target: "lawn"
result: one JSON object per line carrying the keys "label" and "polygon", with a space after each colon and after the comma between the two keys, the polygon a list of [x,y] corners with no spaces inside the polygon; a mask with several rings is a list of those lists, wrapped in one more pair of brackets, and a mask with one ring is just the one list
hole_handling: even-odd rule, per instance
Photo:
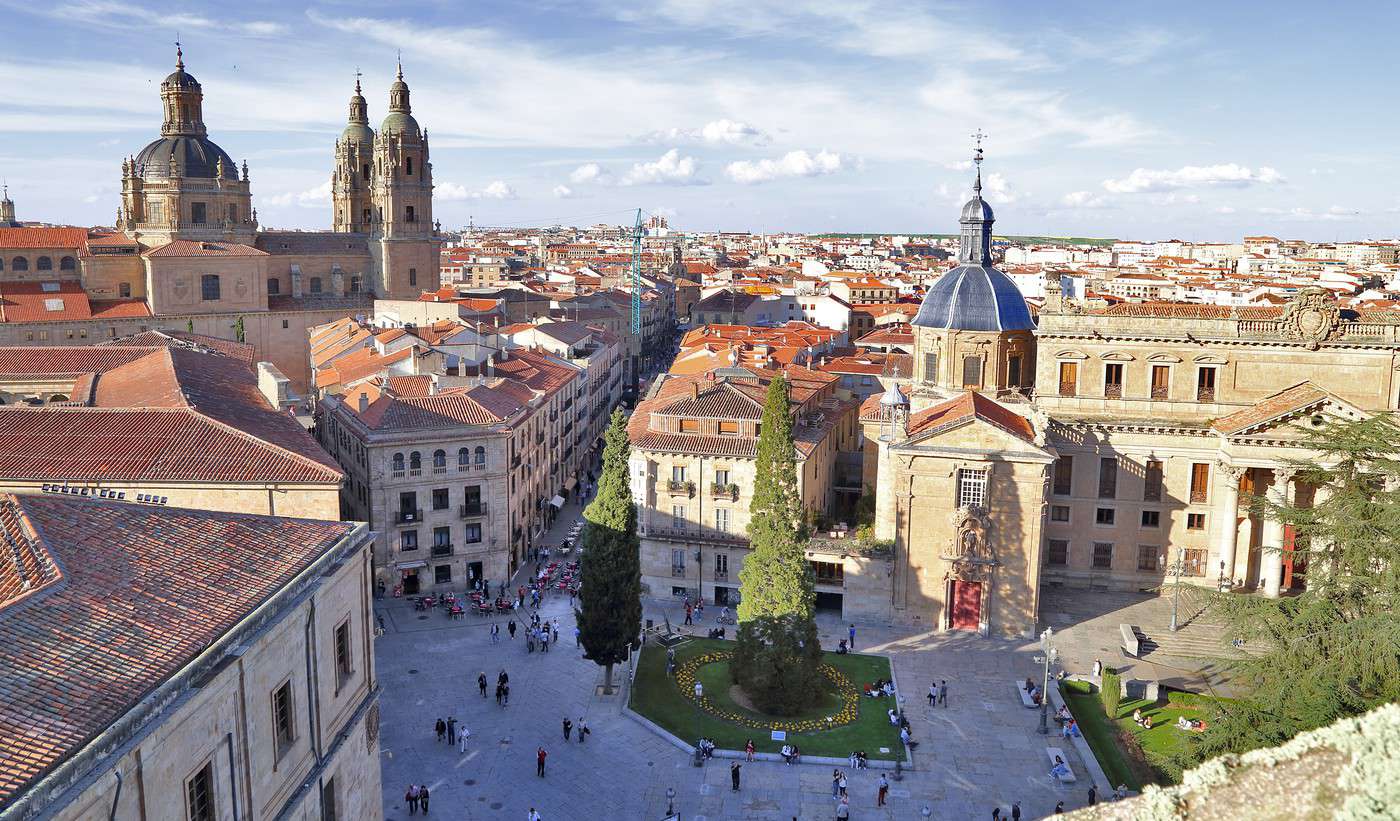
{"label": "lawn", "polygon": [[[702,711],[680,691],[665,669],[665,649],[650,643],[642,650],[631,692],[629,707],[690,744],[702,736],[712,739],[719,748],[741,750],[751,738],[758,752],[778,752],[784,742],[771,740],[769,732],[732,723]],[[786,738],[805,754],[846,758],[855,750],[865,750],[870,759],[903,759],[897,728],[890,725],[886,711],[895,704],[893,699],[858,697],[859,716],[850,724],[814,733],[789,733]],[[891,677],[888,659],[878,656],[826,652],[823,660],[839,670],[857,686]],[[756,716],[730,700],[727,662],[703,666],[698,675],[707,696],[724,708]],[[675,648],[677,667],[693,657],[715,650],[732,650],[735,642],[695,638]],[[800,720],[828,716],[840,707],[834,694],[824,703],[804,714],[781,720]]]}
{"label": "lawn", "polygon": [[[1181,772],[1172,759],[1173,755],[1185,749],[1192,733],[1175,727],[1176,718],[1184,715],[1189,719],[1205,719],[1212,697],[1168,690],[1166,702],[1157,704],[1144,701],[1121,701],[1114,723],[1110,723],[1097,693],[1090,692],[1090,684],[1080,681],[1066,681],[1061,684],[1062,692],[1086,739],[1113,785],[1124,784],[1136,790],[1149,783],[1172,784],[1179,782]],[[1146,730],[1132,720],[1134,710],[1139,708],[1152,719],[1153,727]],[[1113,725],[1134,740],[1141,751],[1123,749]]]}

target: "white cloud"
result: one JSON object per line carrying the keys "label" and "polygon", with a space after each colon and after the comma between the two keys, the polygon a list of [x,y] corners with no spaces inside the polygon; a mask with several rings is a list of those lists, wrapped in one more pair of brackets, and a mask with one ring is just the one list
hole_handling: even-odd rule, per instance
{"label": "white cloud", "polygon": [[1236,213],[1236,209],[1232,206],[1224,205],[1225,206],[1220,206],[1215,209],[1215,213],[1223,215],[1230,215]]}
{"label": "white cloud", "polygon": [[481,190],[470,190],[459,184],[450,182],[440,183],[435,186],[434,195],[436,199],[454,201],[472,199],[496,199],[500,200],[515,199],[517,195],[513,188],[503,181],[497,180],[490,183]]}
{"label": "white cloud", "polygon": [[1103,207],[1108,203],[1105,198],[1090,191],[1076,191],[1065,194],[1061,201],[1065,207],[1086,209]]}
{"label": "white cloud", "polygon": [[570,173],[569,180],[575,184],[595,183],[606,184],[612,181],[611,174],[594,161],[580,166]]}
{"label": "white cloud", "polygon": [[1272,207],[1264,207],[1257,209],[1257,213],[1284,221],[1293,222],[1313,222],[1320,221],[1325,222],[1348,221],[1356,219],[1362,214],[1359,210],[1334,205],[1323,211],[1317,211],[1303,207],[1295,207],[1287,209]]}
{"label": "white cloud", "polygon": [[756,161],[732,161],[725,169],[726,175],[735,182],[742,184],[753,184],[767,182],[786,177],[807,177],[827,175],[840,172],[847,160],[842,155],[822,149],[814,154],[804,150],[794,150],[776,159],[763,159]]}
{"label": "white cloud", "polygon": [[693,157],[680,155],[679,149],[672,148],[655,161],[634,164],[621,180],[621,185],[654,184],[704,184],[697,176],[698,163]]}
{"label": "white cloud", "polygon": [[1103,180],[1103,187],[1112,193],[1134,193],[1157,192],[1190,187],[1242,187],[1277,184],[1284,181],[1283,176],[1273,168],[1261,165],[1257,170],[1231,163],[1206,166],[1187,166],[1174,170],[1160,170],[1137,168],[1124,178]]}
{"label": "white cloud", "polygon": [[286,192],[266,197],[260,197],[259,201],[264,205],[276,208],[281,207],[287,207],[294,204],[301,207],[312,208],[320,207],[330,203],[331,199],[331,182],[327,181],[310,189],[299,192]]}
{"label": "white cloud", "polygon": [[248,21],[232,22],[186,12],[168,12],[113,0],[79,0],[50,7],[41,13],[56,19],[79,22],[96,27],[112,29],[173,30],[221,30],[258,37],[273,37],[287,32],[284,25],[268,21]]}
{"label": "white cloud", "polygon": [[722,118],[707,123],[699,128],[691,129],[673,128],[648,134],[647,140],[653,142],[669,142],[684,141],[704,143],[714,145],[730,145],[749,144],[759,146],[768,144],[772,140],[769,135],[756,127],[743,122]]}
{"label": "white cloud", "polygon": [[973,163],[971,159],[954,162],[947,162],[943,163],[943,167],[948,170],[963,171],[971,169],[973,165]]}
{"label": "white cloud", "polygon": [[574,194],[573,190],[566,185],[560,184],[554,187],[552,191],[554,197],[562,199],[572,198]]}
{"label": "white cloud", "polygon": [[983,183],[983,194],[989,201],[1004,204],[1013,203],[1028,197],[1028,192],[1021,192],[1014,189],[1001,173],[993,172],[985,176]]}

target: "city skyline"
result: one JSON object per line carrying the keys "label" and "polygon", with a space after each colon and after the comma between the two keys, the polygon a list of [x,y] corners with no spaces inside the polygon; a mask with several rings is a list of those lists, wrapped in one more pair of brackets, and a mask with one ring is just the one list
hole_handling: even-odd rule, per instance
{"label": "city skyline", "polygon": [[[1154,10],[1149,15],[1057,8],[1054,20],[1005,5],[937,9],[862,4],[668,3],[643,11],[603,5],[488,5],[466,23],[448,7],[387,15],[353,4],[292,9],[256,3],[239,20],[213,9],[82,0],[41,9],[5,3],[27,36],[6,43],[8,84],[0,92],[0,168],[23,219],[82,224],[109,224],[119,200],[117,166],[155,133],[160,118],[157,85],[173,62],[175,37],[185,43],[188,67],[203,82],[210,135],[251,170],[255,204],[265,227],[328,227],[330,161],[357,71],[361,71],[373,126],[384,116],[396,53],[401,51],[417,114],[433,138],[436,211],[444,226],[624,222],[638,206],[689,230],[946,232],[970,185],[971,132],[987,131],[986,194],[1005,234],[1225,240],[1256,232],[1317,240],[1392,237],[1400,200],[1382,184],[1392,163],[1379,146],[1390,113],[1365,102],[1381,93],[1383,50],[1366,48],[1387,10],[1376,10],[1365,29],[1294,24],[1285,15],[1230,8]],[[1335,120],[1311,100],[1337,112],[1366,110],[1371,126],[1338,136]],[[1326,66],[1297,58],[1299,41]],[[1342,65],[1353,68],[1345,85],[1333,81]]]}

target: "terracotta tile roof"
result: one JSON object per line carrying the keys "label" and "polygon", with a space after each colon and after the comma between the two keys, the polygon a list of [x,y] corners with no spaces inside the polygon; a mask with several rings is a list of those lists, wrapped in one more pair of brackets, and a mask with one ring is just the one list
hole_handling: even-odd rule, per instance
{"label": "terracotta tile roof", "polygon": [[0,231],[0,249],[65,249],[80,250],[87,244],[88,232],[83,228],[59,227],[2,227]]}
{"label": "terracotta tile roof", "polygon": [[256,374],[246,361],[185,348],[96,346],[40,348],[0,348],[0,374],[97,374],[91,407],[31,407],[14,405],[0,408],[0,476],[50,480],[181,480],[201,482],[262,482],[269,481],[335,483],[344,478],[341,469],[294,418],[270,406],[258,387]]}
{"label": "terracotta tile roof", "polygon": [[455,427],[466,425],[489,425],[503,422],[524,407],[509,392],[482,385],[429,396],[397,397],[382,395],[358,416],[369,429],[381,431],[432,428]]}
{"label": "terracotta tile roof", "polygon": [[89,302],[91,310],[91,319],[110,319],[140,317],[145,317],[153,315],[147,303],[142,299],[127,299],[109,300],[99,301],[93,300]]}
{"label": "terracotta tile roof", "polygon": [[522,382],[541,394],[549,395],[579,376],[580,370],[557,360],[545,354],[529,349],[516,349],[511,351],[509,359],[495,363],[494,368],[497,375],[512,378]]}
{"label": "terracotta tile roof", "polygon": [[336,359],[329,366],[319,367],[314,370],[314,383],[317,388],[327,388],[339,385],[350,385],[359,381],[382,373],[392,366],[410,360],[414,354],[415,347],[408,347],[386,354],[380,354],[376,348],[363,348],[352,350]]}
{"label": "terracotta tile roof", "polygon": [[684,395],[653,407],[651,413],[693,418],[757,420],[761,418],[763,406],[762,397],[753,396],[754,391],[747,391],[737,385],[724,380],[706,385],[701,379],[690,383],[698,389],[698,394]]}
{"label": "terracotta tile roof", "polygon": [[0,322],[33,322],[78,320],[92,318],[92,310],[86,293],[77,280],[54,280],[46,281],[0,282]]}
{"label": "terracotta tile roof", "polygon": [[[26,545],[22,550],[62,569],[62,577],[46,576],[30,559],[26,571],[49,584],[44,596],[0,603],[0,807],[4,807],[56,766],[86,746],[163,683],[183,669],[355,528],[353,524],[152,507],[81,499],[0,495],[0,527],[9,543]],[[0,560],[0,579],[18,572],[12,559]]]}
{"label": "terracotta tile roof", "polygon": [[87,247],[113,247],[138,246],[138,242],[122,232],[90,233],[86,240]]}
{"label": "terracotta tile roof", "polygon": [[238,243],[185,240],[176,240],[144,252],[145,257],[221,257],[234,256],[243,257],[266,256],[265,252],[254,247]]}
{"label": "terracotta tile roof", "polygon": [[1217,419],[1211,425],[1212,429],[1227,434],[1235,434],[1275,420],[1326,400],[1331,394],[1311,382],[1302,382],[1261,400],[1250,407]]}
{"label": "terracotta tile roof", "polygon": [[853,342],[856,346],[873,345],[913,345],[913,339],[912,326],[904,323],[896,323],[876,328]]}
{"label": "terracotta tile roof", "polygon": [[373,312],[374,296],[370,293],[366,292],[339,297],[332,294],[311,295],[307,294],[300,298],[288,294],[268,295],[268,310],[276,312],[323,311],[334,310],[369,314]]}
{"label": "terracotta tile roof", "polygon": [[102,346],[182,347],[197,350],[206,349],[251,364],[255,363],[256,349],[253,345],[209,336],[181,331],[156,329],[137,333],[127,337],[98,344]]}
{"label": "terracotta tile roof", "polygon": [[909,418],[908,432],[910,436],[941,431],[957,426],[974,418],[980,419],[1028,442],[1034,441],[1034,428],[1027,419],[1004,407],[995,401],[978,393],[969,391],[935,406],[914,414]]}

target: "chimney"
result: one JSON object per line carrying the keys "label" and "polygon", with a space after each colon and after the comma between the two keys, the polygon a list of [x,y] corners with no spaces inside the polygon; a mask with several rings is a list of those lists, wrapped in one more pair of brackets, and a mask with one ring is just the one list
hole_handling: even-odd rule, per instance
{"label": "chimney", "polygon": [[435,396],[438,392],[438,374],[430,374],[430,379],[428,389],[429,396]]}
{"label": "chimney", "polygon": [[359,413],[363,414],[367,412],[370,403],[368,397],[367,392],[362,391],[359,395],[359,400],[358,405],[359,409]]}
{"label": "chimney", "polygon": [[290,382],[272,362],[263,361],[257,363],[256,369],[259,389],[271,406],[280,410],[285,410],[297,403],[297,398],[291,393]]}
{"label": "chimney", "polygon": [[692,383],[692,398],[697,399],[699,398],[699,385],[698,381]]}

